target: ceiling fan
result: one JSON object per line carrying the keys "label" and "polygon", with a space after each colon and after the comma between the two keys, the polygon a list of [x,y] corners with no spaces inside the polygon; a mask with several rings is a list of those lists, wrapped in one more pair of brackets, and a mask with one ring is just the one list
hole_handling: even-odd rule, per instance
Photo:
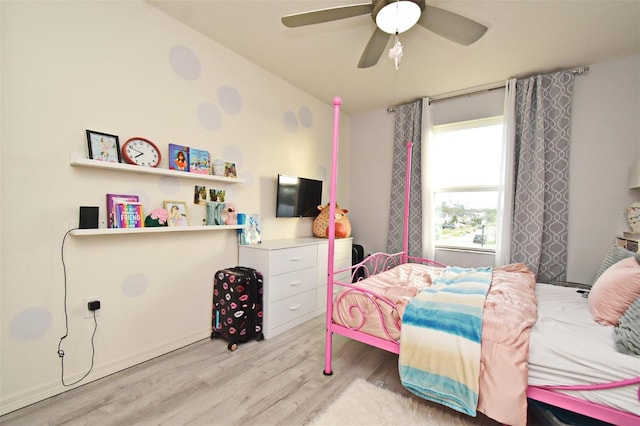
{"label": "ceiling fan", "polygon": [[283,24],[288,27],[296,27],[320,23],[367,14],[370,14],[377,26],[363,52],[358,64],[358,68],[367,68],[376,64],[384,51],[391,35],[396,35],[409,29],[417,24],[451,41],[464,45],[470,45],[482,37],[488,28],[482,24],[460,15],[434,6],[426,5],[425,0],[373,0],[369,3],[341,6],[288,15],[281,18]]}

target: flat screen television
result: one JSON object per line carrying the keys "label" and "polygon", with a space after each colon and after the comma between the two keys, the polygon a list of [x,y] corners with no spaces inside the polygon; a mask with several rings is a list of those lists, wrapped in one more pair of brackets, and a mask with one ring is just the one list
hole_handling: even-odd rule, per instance
{"label": "flat screen television", "polygon": [[279,174],[277,182],[277,200],[276,217],[315,217],[319,214],[318,205],[322,205],[322,181],[300,177]]}

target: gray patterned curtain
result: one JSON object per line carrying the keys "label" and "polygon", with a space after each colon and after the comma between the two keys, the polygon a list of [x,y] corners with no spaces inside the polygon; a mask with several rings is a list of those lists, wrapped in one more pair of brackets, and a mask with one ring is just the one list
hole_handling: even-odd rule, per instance
{"label": "gray patterned curtain", "polygon": [[574,75],[570,70],[556,73],[536,76],[516,81],[516,112],[515,181],[514,210],[511,249],[511,261],[526,263],[536,276],[537,281],[549,283],[566,280],[566,261],[568,226],[569,145],[570,139],[572,98]]}
{"label": "gray patterned curtain", "polygon": [[412,256],[422,256],[422,204],[421,181],[421,138],[422,116],[422,99],[412,103],[400,106],[395,113],[390,207],[387,246],[387,253],[395,253],[403,250],[403,222],[406,167],[406,149],[407,141],[413,142],[411,180],[411,188],[409,218],[409,231],[408,254]]}

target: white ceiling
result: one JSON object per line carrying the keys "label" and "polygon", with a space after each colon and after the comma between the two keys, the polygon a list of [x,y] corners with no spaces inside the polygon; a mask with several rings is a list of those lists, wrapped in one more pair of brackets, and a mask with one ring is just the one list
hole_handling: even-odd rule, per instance
{"label": "white ceiling", "polygon": [[336,95],[342,97],[343,111],[353,114],[405,103],[424,96],[435,96],[502,81],[508,78],[571,68],[628,56],[640,54],[640,0],[427,0],[428,4],[461,14],[488,26],[488,31],[480,40],[469,46],[458,45],[417,26],[400,35],[404,53],[399,70],[395,70],[385,51],[377,66],[365,69],[357,69],[358,60],[375,27],[370,14],[298,28],[286,28],[280,21],[281,16],[330,7],[368,2],[360,0],[146,0],[151,4],[249,60],[329,104]]}

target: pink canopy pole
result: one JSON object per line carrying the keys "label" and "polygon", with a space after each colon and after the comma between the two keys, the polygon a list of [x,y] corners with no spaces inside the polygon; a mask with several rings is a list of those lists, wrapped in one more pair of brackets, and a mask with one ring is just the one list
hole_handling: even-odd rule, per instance
{"label": "pink canopy pole", "polygon": [[410,201],[410,193],[411,171],[412,148],[413,144],[410,140],[407,143],[407,152],[405,184],[404,207],[403,230],[403,249],[404,255],[403,263],[408,263],[408,247],[409,223]]}
{"label": "pink canopy pole", "polygon": [[328,228],[328,255],[327,278],[327,296],[325,360],[324,375],[332,375],[332,332],[331,328],[332,316],[333,290],[334,257],[335,235],[336,190],[337,186],[337,163],[339,144],[339,133],[340,107],[342,102],[340,97],[334,97],[333,103],[334,107],[333,141],[332,150],[331,178],[330,183],[329,219]]}

